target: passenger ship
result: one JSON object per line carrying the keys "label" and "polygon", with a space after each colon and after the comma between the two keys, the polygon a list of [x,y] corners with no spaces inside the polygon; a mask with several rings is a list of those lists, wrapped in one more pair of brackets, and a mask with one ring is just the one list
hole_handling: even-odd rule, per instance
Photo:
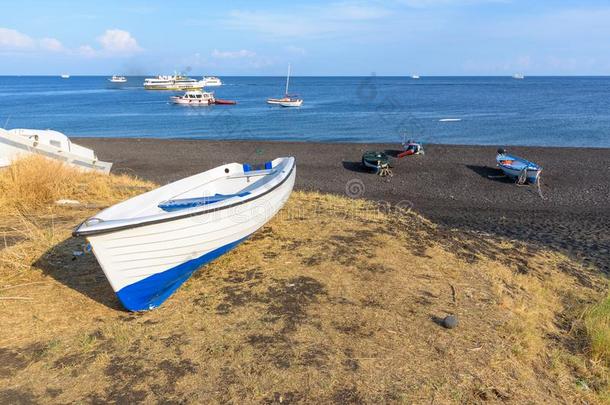
{"label": "passenger ship", "polygon": [[186,91],[191,90],[200,90],[205,86],[205,82],[203,80],[199,81],[179,74],[175,75],[161,75],[154,78],[146,78],[143,84],[144,88],[148,90],[182,90]]}

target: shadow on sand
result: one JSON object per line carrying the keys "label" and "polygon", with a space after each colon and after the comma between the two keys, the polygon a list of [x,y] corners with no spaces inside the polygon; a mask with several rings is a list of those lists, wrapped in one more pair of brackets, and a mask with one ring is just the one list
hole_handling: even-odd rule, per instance
{"label": "shadow on sand", "polygon": [[361,163],[363,162],[357,161],[344,161],[342,162],[344,169],[354,172],[361,173],[370,173],[370,170]]}
{"label": "shadow on sand", "polygon": [[92,253],[75,256],[74,252],[81,251],[86,241],[82,238],[75,238],[71,237],[57,244],[45,252],[34,262],[33,266],[43,271],[45,275],[49,276],[66,286],[111,309],[125,311],[113,291],[95,257]]}
{"label": "shadow on sand", "polygon": [[486,178],[490,180],[496,181],[504,183],[514,183],[514,180],[511,179],[503,174],[503,172],[499,169],[487,166],[473,165],[466,165],[466,167],[474,172],[480,176]]}

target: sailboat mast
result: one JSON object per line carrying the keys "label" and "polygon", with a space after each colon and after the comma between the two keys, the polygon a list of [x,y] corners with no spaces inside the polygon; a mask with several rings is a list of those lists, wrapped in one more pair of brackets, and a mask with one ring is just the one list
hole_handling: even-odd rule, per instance
{"label": "sailboat mast", "polygon": [[286,83],[285,95],[288,96],[289,81],[291,68],[291,66],[289,63],[288,67],[288,71]]}

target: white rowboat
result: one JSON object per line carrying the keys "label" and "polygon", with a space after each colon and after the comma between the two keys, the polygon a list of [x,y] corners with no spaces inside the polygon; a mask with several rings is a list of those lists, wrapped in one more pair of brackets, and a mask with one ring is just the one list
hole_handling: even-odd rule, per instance
{"label": "white rowboat", "polygon": [[296,166],[294,157],[283,157],[266,163],[262,169],[254,170],[247,164],[232,163],[183,179],[130,199],[104,210],[81,224],[74,232],[74,236],[86,236],[92,247],[94,253],[113,289],[126,309],[133,311],[150,310],[160,305],[185,281],[200,267],[229,251],[261,227],[280,210],[291,194],[296,176]]}
{"label": "white rowboat", "polygon": [[98,160],[93,150],[73,143],[70,140],[66,135],[57,131],[49,130],[23,129],[13,129],[9,131],[0,128],[0,167],[9,166],[15,159],[32,154],[39,154],[52,159],[59,160],[83,170],[98,171],[108,174],[113,163]]}

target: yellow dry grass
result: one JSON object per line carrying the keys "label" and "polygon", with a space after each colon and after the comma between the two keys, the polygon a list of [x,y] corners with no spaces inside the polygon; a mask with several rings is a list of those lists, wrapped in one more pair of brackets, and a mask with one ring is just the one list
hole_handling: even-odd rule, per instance
{"label": "yellow dry grass", "polygon": [[[18,190],[0,214],[12,224],[3,231],[11,241],[0,253],[0,403],[31,402],[138,402],[166,401],[200,403],[302,402],[331,403],[427,402],[452,403],[495,401],[542,403],[601,403],[608,398],[608,369],[598,348],[592,349],[591,331],[602,329],[608,313],[603,304],[583,314],[584,310],[605,297],[604,279],[594,270],[554,251],[537,249],[512,241],[442,229],[412,212],[392,211],[364,201],[314,193],[295,192],[283,210],[247,242],[202,269],[159,309],[141,314],[123,312],[92,255],[72,256],[85,241],[69,237],[72,227],[98,209],[87,204],[105,205],[146,189],[151,185],[125,177],[90,177],[62,167],[71,184],[43,184],[27,179],[32,188],[47,187],[38,197],[25,202],[29,192],[17,171],[0,172],[3,192],[13,183]],[[458,328],[447,331],[437,323],[448,314],[458,315]],[[61,207],[53,203],[62,197],[82,201],[79,207]]]}

